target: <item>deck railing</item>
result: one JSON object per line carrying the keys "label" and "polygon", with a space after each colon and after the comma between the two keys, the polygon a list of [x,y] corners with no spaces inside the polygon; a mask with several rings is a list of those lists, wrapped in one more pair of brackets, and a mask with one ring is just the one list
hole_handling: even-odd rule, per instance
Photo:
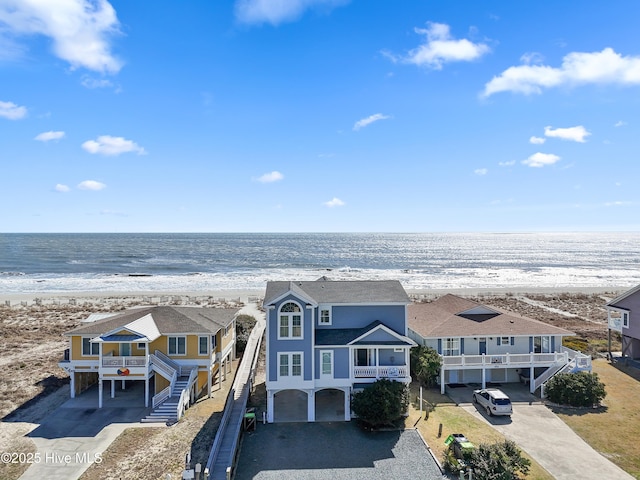
{"label": "deck railing", "polygon": [[147,356],[107,356],[102,358],[102,367],[143,367],[147,365]]}
{"label": "deck railing", "polygon": [[409,371],[407,366],[401,365],[403,366],[353,366],[353,374],[355,378],[390,378],[409,377]]}
{"label": "deck railing", "polygon": [[555,352],[551,353],[508,354],[492,355],[474,355],[442,356],[444,369],[454,367],[489,367],[498,365],[503,366],[521,367],[526,366],[561,364],[566,364],[569,360],[568,352]]}

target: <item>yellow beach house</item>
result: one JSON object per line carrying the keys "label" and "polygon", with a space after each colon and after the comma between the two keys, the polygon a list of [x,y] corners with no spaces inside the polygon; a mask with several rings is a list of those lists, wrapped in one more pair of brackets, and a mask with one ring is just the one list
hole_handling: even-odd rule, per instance
{"label": "yellow beach house", "polygon": [[229,362],[235,359],[235,320],[239,309],[166,306],[153,306],[130,309],[122,312],[91,315],[82,325],[66,333],[70,343],[64,359],[59,365],[69,373],[71,398],[93,384],[98,383],[98,407],[102,409],[105,384],[114,398],[116,382],[121,382],[123,389],[129,381],[144,382],[145,407],[152,405],[158,421],[177,420],[198,395],[206,390],[207,395],[211,397],[212,387],[217,377],[219,382],[226,376]]}

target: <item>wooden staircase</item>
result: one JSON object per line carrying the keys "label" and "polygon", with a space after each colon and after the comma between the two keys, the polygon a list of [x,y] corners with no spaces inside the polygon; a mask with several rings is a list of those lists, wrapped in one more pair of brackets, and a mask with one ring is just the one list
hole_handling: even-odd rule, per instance
{"label": "wooden staircase", "polygon": [[178,404],[182,391],[188,388],[188,376],[180,376],[176,381],[169,397],[154,409],[151,413],[141,420],[142,423],[166,423],[171,424],[177,422],[178,418]]}

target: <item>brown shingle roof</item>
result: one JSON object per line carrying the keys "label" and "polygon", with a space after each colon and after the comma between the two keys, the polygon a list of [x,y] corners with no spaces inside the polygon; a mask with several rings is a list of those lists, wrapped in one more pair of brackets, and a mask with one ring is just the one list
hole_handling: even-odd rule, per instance
{"label": "brown shingle roof", "polygon": [[193,307],[155,306],[131,309],[110,317],[80,326],[75,329],[65,333],[65,335],[100,335],[124,326],[146,315],[151,315],[160,333],[164,335],[181,333],[204,334],[212,334],[231,324],[239,309],[229,309]]}
{"label": "brown shingle roof", "polygon": [[[409,328],[424,338],[466,337],[471,336],[511,336],[534,335],[573,335],[574,333],[562,328],[493,307],[486,307],[479,303],[450,294],[448,294],[431,303],[415,303],[408,306],[407,316]],[[460,316],[461,313],[477,307],[483,307],[495,311],[497,315],[477,316],[483,321],[478,321]]]}

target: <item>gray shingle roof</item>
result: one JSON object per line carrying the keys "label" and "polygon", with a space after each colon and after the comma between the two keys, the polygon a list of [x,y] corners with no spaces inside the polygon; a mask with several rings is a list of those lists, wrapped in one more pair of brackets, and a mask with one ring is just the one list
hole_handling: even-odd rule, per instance
{"label": "gray shingle roof", "polygon": [[[377,320],[362,328],[338,329],[317,329],[315,333],[315,346],[323,346],[346,345],[361,336],[374,329],[380,325],[384,325],[381,321]],[[412,344],[410,340],[405,341],[399,339],[390,341],[363,341],[357,342],[354,344],[379,345],[402,345],[406,346]],[[402,334],[401,337],[406,338]]]}
{"label": "gray shingle roof", "polygon": [[314,281],[291,282],[285,281],[272,281],[267,283],[264,305],[269,305],[280,297],[290,292],[305,296],[317,303],[341,304],[366,303],[398,303],[409,304],[410,300],[400,282],[395,280],[375,281],[333,281],[324,278]]}
{"label": "gray shingle roof", "polygon": [[531,335],[574,335],[574,333],[559,327],[516,314],[492,307],[499,315],[475,316],[483,318],[475,318],[468,316],[461,316],[460,313],[482,305],[477,302],[448,294],[433,302],[412,304],[408,306],[407,312],[409,328],[424,338],[437,338],[475,336],[508,336]]}
{"label": "gray shingle roof", "polygon": [[75,329],[65,333],[65,335],[98,335],[109,332],[150,314],[158,328],[159,332],[164,335],[181,333],[206,334],[215,334],[222,328],[231,324],[239,309],[228,309],[192,307],[158,306],[131,309],[110,317],[80,326]]}

